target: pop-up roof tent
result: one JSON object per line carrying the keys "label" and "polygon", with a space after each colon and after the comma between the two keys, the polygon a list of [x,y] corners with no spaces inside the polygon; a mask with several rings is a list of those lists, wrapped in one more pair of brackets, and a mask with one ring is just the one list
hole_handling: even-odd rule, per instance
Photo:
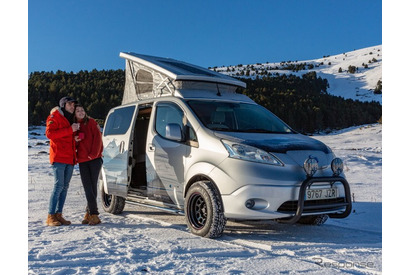
{"label": "pop-up roof tent", "polygon": [[246,87],[245,83],[225,75],[194,65],[172,59],[138,54],[129,52],[127,53],[121,52],[119,56],[126,60],[126,71],[125,69],[126,79],[122,104],[125,104],[145,99],[170,95],[179,95],[184,91],[188,91],[191,93],[204,93],[213,92],[219,95],[230,93],[235,93],[236,87]]}

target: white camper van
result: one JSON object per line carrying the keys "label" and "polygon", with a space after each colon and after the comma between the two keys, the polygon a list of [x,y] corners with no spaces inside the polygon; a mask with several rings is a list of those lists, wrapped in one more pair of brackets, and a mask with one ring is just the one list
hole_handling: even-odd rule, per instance
{"label": "white camper van", "polygon": [[285,223],[321,224],[328,218],[344,218],[350,214],[352,205],[349,185],[343,174],[343,162],[325,145],[319,141],[297,133],[272,113],[244,95],[235,92],[238,87],[246,87],[245,83],[230,77],[193,65],[172,59],[121,52],[120,56],[126,60],[126,81],[122,105],[110,110],[103,131],[103,166],[100,177],[101,196],[104,210],[114,214],[122,213],[125,203],[134,203],[163,209],[185,215],[189,230],[196,235],[213,238],[220,236],[223,232],[227,219],[244,220],[278,220]]}

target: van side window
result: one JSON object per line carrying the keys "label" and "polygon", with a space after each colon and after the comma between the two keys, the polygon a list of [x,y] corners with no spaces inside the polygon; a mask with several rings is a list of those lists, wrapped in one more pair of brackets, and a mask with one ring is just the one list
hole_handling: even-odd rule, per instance
{"label": "van side window", "polygon": [[198,147],[198,141],[197,136],[190,123],[187,119],[182,110],[179,106],[173,103],[159,103],[156,108],[155,127],[156,132],[162,137],[166,138],[166,125],[170,123],[174,123],[179,125],[181,129],[184,140],[185,138],[185,143],[190,146]]}
{"label": "van side window", "polygon": [[155,129],[157,133],[163,137],[165,137],[166,125],[170,123],[174,123],[180,125],[181,129],[184,129],[183,119],[184,115],[183,111],[176,105],[171,103],[159,103],[156,108],[156,112]]}
{"label": "van side window", "polygon": [[[197,143],[198,141],[195,131],[193,130],[191,126],[188,126],[188,140],[192,142],[196,142]],[[197,147],[199,145],[195,144],[189,144]]]}
{"label": "van side window", "polygon": [[120,135],[125,134],[128,130],[131,124],[132,118],[135,110],[135,106],[128,106],[128,107],[116,109],[114,112],[109,115],[107,122],[104,128],[104,136],[113,135]]}

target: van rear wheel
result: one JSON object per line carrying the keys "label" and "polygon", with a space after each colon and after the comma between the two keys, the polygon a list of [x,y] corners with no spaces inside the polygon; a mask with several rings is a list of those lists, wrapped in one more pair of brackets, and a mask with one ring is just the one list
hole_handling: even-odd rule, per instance
{"label": "van rear wheel", "polygon": [[190,232],[196,235],[209,238],[216,238],[221,236],[225,227],[226,219],[223,212],[222,201],[219,195],[212,184],[208,181],[198,181],[191,186],[187,193],[185,201],[185,218]]}
{"label": "van rear wheel", "polygon": [[102,206],[105,212],[106,212],[114,214],[121,214],[125,206],[125,198],[114,195],[107,194],[104,190],[104,188],[100,188],[100,191]]}

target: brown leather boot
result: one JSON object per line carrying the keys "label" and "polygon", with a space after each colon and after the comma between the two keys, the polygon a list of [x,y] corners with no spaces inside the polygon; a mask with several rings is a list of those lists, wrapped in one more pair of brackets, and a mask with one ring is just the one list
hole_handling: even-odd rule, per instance
{"label": "brown leather boot", "polygon": [[57,219],[55,214],[48,214],[47,220],[46,223],[48,226],[60,226],[61,224]]}
{"label": "brown leather boot", "polygon": [[82,222],[82,224],[89,224],[90,218],[91,217],[89,213],[87,211]]}
{"label": "brown leather boot", "polygon": [[101,223],[101,221],[98,216],[99,215],[91,215],[89,221],[89,223],[87,224],[92,225],[96,225]]}
{"label": "brown leather boot", "polygon": [[55,216],[58,221],[63,225],[70,225],[71,223],[71,222],[66,220],[62,217],[62,213],[56,213]]}

